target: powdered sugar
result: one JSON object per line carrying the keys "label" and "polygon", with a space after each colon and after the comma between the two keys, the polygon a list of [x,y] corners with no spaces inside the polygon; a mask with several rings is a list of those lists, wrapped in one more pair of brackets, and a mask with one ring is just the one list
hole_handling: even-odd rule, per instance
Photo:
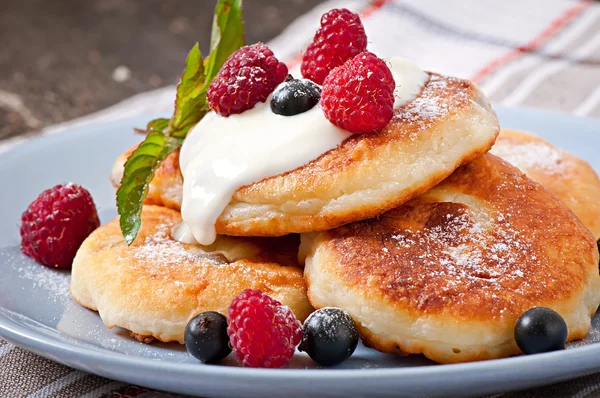
{"label": "powdered sugar", "polygon": [[48,297],[55,301],[66,299],[69,295],[70,274],[68,271],[48,268],[37,263],[33,260],[26,258],[22,254],[23,258],[18,260],[16,258],[9,261],[12,267],[17,271],[20,278],[30,280],[32,284],[33,291],[44,290],[48,293]]}
{"label": "powdered sugar", "polygon": [[[445,77],[438,75],[431,75],[421,95],[408,103],[395,114],[394,118],[402,120],[406,122],[416,124],[420,132],[427,129],[431,123],[446,116],[450,110],[448,97],[439,92],[446,90],[452,78]],[[466,94],[462,91],[452,92],[452,98],[451,103],[455,103],[456,100],[467,100]],[[416,137],[417,132],[412,132],[412,138]]]}
{"label": "powdered sugar", "polygon": [[582,347],[591,344],[595,344],[600,343],[600,330],[595,319],[591,321],[593,323],[585,339],[579,340],[574,341],[567,344],[567,348],[571,348]]}
{"label": "powdered sugar", "polygon": [[305,324],[309,324],[314,328],[325,334],[325,337],[329,340],[333,342],[339,338],[338,334],[340,330],[353,330],[355,326],[349,315],[338,308],[328,307],[324,307],[314,312],[305,320]]}
{"label": "powdered sugar", "polygon": [[143,244],[139,246],[134,246],[130,248],[133,258],[139,260],[147,262],[152,261],[153,263],[169,265],[177,265],[187,263],[197,262],[199,257],[212,260],[216,263],[221,262],[221,258],[217,255],[213,255],[197,250],[191,250],[182,243],[173,239],[170,235],[171,223],[157,225],[157,231],[153,234],[146,237]]}
{"label": "powdered sugar", "polygon": [[[512,294],[519,294],[524,289],[528,289],[528,269],[527,264],[536,261],[536,256],[530,253],[532,249],[527,240],[512,226],[510,214],[499,214],[489,219],[456,203],[456,208],[438,209],[449,213],[439,217],[430,215],[431,224],[417,229],[408,229],[390,236],[394,246],[387,245],[388,251],[381,253],[384,262],[386,256],[407,256],[401,261],[407,261],[411,269],[420,269],[418,273],[411,272],[403,282],[410,282],[410,289],[415,289],[419,305],[424,305],[431,300],[442,301],[454,301],[456,297],[476,288],[478,297],[484,297],[503,306],[498,300],[509,288]],[[505,307],[498,307],[496,314],[502,314]]]}
{"label": "powdered sugar", "polygon": [[516,145],[508,141],[499,141],[494,148],[493,152],[515,166],[523,170],[534,169],[540,169],[553,174],[560,174],[564,169],[565,156],[561,150],[553,147],[543,142],[530,142]]}
{"label": "powdered sugar", "polygon": [[448,105],[439,98],[435,97],[428,98],[420,97],[415,100],[411,110],[414,115],[418,115],[418,117],[425,119],[432,119],[441,117],[448,112]]}

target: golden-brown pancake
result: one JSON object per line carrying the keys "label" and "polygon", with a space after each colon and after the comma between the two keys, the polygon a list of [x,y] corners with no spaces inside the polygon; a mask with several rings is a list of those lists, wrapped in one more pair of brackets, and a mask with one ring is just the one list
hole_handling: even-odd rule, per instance
{"label": "golden-brown pancake", "polygon": [[590,326],[590,321],[600,302],[600,278],[598,270],[598,252],[595,240],[587,228],[556,196],[500,158],[486,154],[459,169],[443,182],[425,194],[375,219],[350,224],[331,231],[302,235],[301,253],[306,256],[305,274],[309,299],[315,308],[330,306],[343,308],[355,319],[367,345],[382,351],[406,354],[422,354],[441,364],[505,357],[519,352],[513,336],[515,323],[522,313],[534,306],[550,307],[562,315],[568,327],[568,340],[585,338]]}
{"label": "golden-brown pancake", "polygon": [[491,152],[517,167],[529,177],[543,185],[558,196],[568,207],[572,209],[593,234],[596,239],[600,239],[600,178],[587,162],[556,147],[544,140],[530,133],[503,129],[500,134]]}
{"label": "golden-brown pancake", "polygon": [[125,245],[117,218],[92,233],[81,246],[73,263],[71,289],[74,299],[86,307],[98,311],[103,321],[108,327],[119,326],[129,330],[138,339],[148,341],[154,338],[165,342],[174,341],[184,343],[184,330],[189,319],[203,311],[217,311],[226,315],[228,307],[233,298],[247,288],[260,290],[290,307],[300,320],[304,320],[312,310],[306,296],[306,288],[301,269],[297,265],[298,236],[278,238],[235,238],[220,236],[211,246],[196,246],[179,243],[170,237],[170,229],[182,220],[178,211],[156,206],[145,206],[142,215],[142,227],[134,243],[130,246]]}
{"label": "golden-brown pancake", "polygon": [[[216,223],[217,233],[238,236],[280,236],[288,233],[327,230],[350,222],[374,217],[407,201],[439,183],[461,165],[488,151],[494,142],[499,130],[498,121],[486,98],[471,82],[430,73],[430,77],[419,96],[398,109],[389,125],[380,132],[354,135],[337,147],[305,165],[290,172],[267,178],[238,190]],[[182,184],[178,155],[174,153],[166,159],[157,172],[150,186],[147,203],[160,204],[179,209],[181,204]],[[124,163],[131,150],[116,160],[111,179],[117,187],[122,176]]]}

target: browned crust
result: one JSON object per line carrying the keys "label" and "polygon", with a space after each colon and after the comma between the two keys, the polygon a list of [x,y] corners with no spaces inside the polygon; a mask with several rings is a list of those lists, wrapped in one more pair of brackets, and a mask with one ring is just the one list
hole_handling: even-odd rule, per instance
{"label": "browned crust", "polygon": [[[510,165],[497,157],[487,154],[462,167],[432,191],[375,219],[350,224],[322,234],[319,242],[327,253],[327,272],[335,274],[352,291],[368,294],[401,311],[420,315],[440,315],[472,321],[512,322],[526,310],[536,305],[552,305],[581,299],[580,294],[588,285],[592,274],[597,274],[598,253],[595,239],[580,221],[557,197]],[[486,213],[495,218],[492,228],[473,234],[476,218],[468,205],[437,200],[435,195],[459,193],[478,199]],[[460,266],[446,251],[459,245],[469,247],[465,262],[481,253],[481,259],[474,267]],[[505,253],[485,252],[496,243],[506,243]],[[455,229],[451,223],[460,218],[465,224]],[[451,266],[466,274],[462,275],[449,272]],[[439,234],[432,239],[428,235],[434,228]],[[506,234],[521,234],[507,240]]]}
{"label": "browned crust", "polygon": [[157,340],[154,336],[150,335],[143,335],[135,333],[131,331],[129,331],[130,337],[131,337],[145,344],[151,344],[156,340]]}
{"label": "browned crust", "polygon": [[[594,170],[587,162],[556,147],[535,135],[519,131],[503,129],[500,134],[492,151],[498,150],[497,156],[504,157],[503,153],[510,152],[505,160],[512,162],[510,154],[524,152],[518,148],[545,148],[541,153],[531,153],[530,159],[521,164],[513,163],[522,171],[530,178],[540,183],[558,196],[568,207],[572,209],[593,234],[596,239],[600,239],[600,180]],[[551,159],[535,159],[535,156],[544,156],[551,157]]]}

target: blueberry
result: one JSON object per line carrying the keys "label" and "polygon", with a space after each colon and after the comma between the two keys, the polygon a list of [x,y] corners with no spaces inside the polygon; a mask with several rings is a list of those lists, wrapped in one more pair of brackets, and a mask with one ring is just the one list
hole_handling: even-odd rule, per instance
{"label": "blueberry", "polygon": [[325,366],[332,366],[341,363],[350,357],[356,349],[359,337],[357,328],[352,318],[345,312],[340,309],[327,307],[316,311],[307,318],[303,326],[303,338],[298,350],[306,352],[316,363]]}
{"label": "blueberry", "polygon": [[311,81],[303,79],[303,80],[288,78],[284,84],[273,94],[270,104],[271,109],[274,113],[285,116],[293,116],[307,111],[314,107],[319,102],[321,93],[320,87]]}
{"label": "blueberry", "polygon": [[551,309],[544,307],[534,307],[523,313],[516,323],[514,334],[515,339],[518,346],[525,354],[533,354],[547,352],[564,349],[568,334],[567,326],[564,320],[558,313]]}
{"label": "blueberry", "polygon": [[227,318],[218,312],[209,311],[200,314],[191,319],[188,323],[185,332],[184,338],[186,347],[189,353],[196,358],[204,362],[217,362],[229,355],[232,350],[229,343],[229,338],[227,332]]}
{"label": "blueberry", "polygon": [[[597,243],[597,247],[600,253],[600,240],[598,240]],[[599,272],[600,270],[600,260],[599,262]]]}

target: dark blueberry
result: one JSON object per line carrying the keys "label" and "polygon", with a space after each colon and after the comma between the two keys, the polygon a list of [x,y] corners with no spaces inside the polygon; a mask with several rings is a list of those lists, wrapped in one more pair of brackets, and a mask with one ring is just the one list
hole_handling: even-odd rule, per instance
{"label": "dark blueberry", "polygon": [[359,337],[357,328],[352,318],[345,312],[337,308],[323,308],[312,313],[305,321],[303,327],[303,338],[298,350],[305,352],[317,363],[324,366],[332,366],[341,363],[350,357],[356,349]]}
{"label": "dark blueberry", "polygon": [[314,107],[319,102],[321,93],[321,88],[311,81],[307,80],[290,79],[289,76],[285,83],[280,88],[276,90],[272,97],[270,104],[271,109],[274,113],[285,116],[293,116],[307,111]]}
{"label": "dark blueberry", "polygon": [[[598,250],[600,251],[600,240],[598,240],[597,243]],[[600,260],[599,262],[599,272],[600,270]]]}
{"label": "dark blueberry", "polygon": [[189,353],[196,358],[204,362],[217,362],[229,355],[232,350],[229,343],[229,338],[227,332],[227,318],[218,312],[209,311],[200,314],[191,319],[187,325],[184,338],[186,347]]}
{"label": "dark blueberry", "polygon": [[530,309],[521,315],[516,324],[514,332],[514,336],[517,344],[523,353],[530,354],[542,353],[564,349],[568,334],[567,326],[564,320],[558,313],[551,309],[544,307],[535,307]]}

